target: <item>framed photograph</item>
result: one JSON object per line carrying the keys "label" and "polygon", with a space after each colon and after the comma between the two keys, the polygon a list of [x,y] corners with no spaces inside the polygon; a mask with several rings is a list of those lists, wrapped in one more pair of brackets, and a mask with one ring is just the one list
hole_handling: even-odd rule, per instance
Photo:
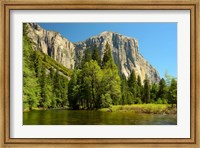
{"label": "framed photograph", "polygon": [[175,147],[184,146],[199,147],[199,103],[198,98],[199,62],[199,1],[181,1],[177,0],[172,2],[158,0],[154,1],[139,1],[134,0],[116,1],[31,1],[3,1],[1,3],[1,48],[0,52],[1,60],[1,109],[1,147],[20,146],[47,146],[77,146],[94,147],[103,146],[112,147],[116,146],[145,147],[161,147],[170,146]]}

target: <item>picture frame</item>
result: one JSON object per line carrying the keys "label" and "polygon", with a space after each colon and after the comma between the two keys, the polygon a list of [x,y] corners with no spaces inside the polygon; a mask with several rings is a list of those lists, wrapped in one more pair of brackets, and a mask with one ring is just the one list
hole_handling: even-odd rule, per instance
{"label": "picture frame", "polygon": [[[103,1],[99,0],[95,1],[81,1],[77,0],[73,1],[50,1],[44,0],[40,1],[36,0],[37,1],[29,0],[31,1],[21,0],[3,0],[1,2],[1,47],[0,54],[1,58],[0,67],[1,75],[0,79],[1,85],[0,84],[1,104],[0,110],[1,139],[1,146],[3,147],[22,146],[27,147],[31,145],[35,147],[37,146],[52,147],[56,146],[83,147],[99,147],[103,146],[108,147],[145,147],[164,147],[168,146],[175,147],[198,147],[200,146],[199,142],[200,138],[199,132],[200,126],[199,109],[200,105],[199,100],[200,94],[198,90],[199,88],[199,60],[200,56],[199,51],[200,44],[199,37],[199,0],[185,1],[178,0],[174,1],[162,1],[158,0],[152,1],[144,1],[146,0],[139,1],[135,0],[113,1],[115,0]],[[190,54],[191,52],[190,59],[190,103],[190,138],[124,138],[55,138],[10,138],[10,91],[11,84],[10,77],[10,34],[11,36],[10,27],[10,10],[190,10],[190,24]]]}

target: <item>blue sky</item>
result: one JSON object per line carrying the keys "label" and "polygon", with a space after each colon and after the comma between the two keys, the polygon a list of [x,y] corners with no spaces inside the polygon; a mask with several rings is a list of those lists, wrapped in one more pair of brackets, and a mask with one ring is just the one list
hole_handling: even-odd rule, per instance
{"label": "blue sky", "polygon": [[39,25],[45,29],[54,31],[59,32],[68,39],[73,42],[83,41],[88,38],[99,34],[104,31],[110,31],[119,33],[126,36],[132,37],[137,39],[139,43],[139,51],[145,59],[149,61],[151,65],[157,69],[161,77],[165,77],[164,76],[166,69],[171,76],[177,77],[177,23],[39,23]]}

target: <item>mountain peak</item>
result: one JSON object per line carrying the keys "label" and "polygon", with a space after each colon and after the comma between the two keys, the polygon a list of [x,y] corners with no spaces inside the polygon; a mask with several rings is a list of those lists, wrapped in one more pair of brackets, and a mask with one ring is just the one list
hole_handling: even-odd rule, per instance
{"label": "mountain peak", "polygon": [[100,35],[111,34],[115,33],[111,31],[104,31],[100,33]]}
{"label": "mountain peak", "polygon": [[128,37],[115,32],[109,31],[104,31],[98,35],[89,38],[84,41],[75,43],[70,42],[70,41],[53,31],[48,31],[42,28],[36,23],[30,23],[29,26],[29,30],[28,37],[32,39],[36,46],[35,49],[40,50],[44,53],[49,55],[55,60],[60,63],[65,67],[73,69],[79,66],[83,57],[84,57],[85,49],[89,48],[92,51],[95,45],[98,47],[99,53],[102,60],[105,52],[107,42],[110,47],[114,61],[118,67],[120,73],[128,78],[133,70],[135,71],[136,75],[140,75],[142,82],[147,75],[151,82],[152,83],[159,82],[160,78],[159,74],[153,66],[139,53],[139,49],[138,42],[135,38]]}

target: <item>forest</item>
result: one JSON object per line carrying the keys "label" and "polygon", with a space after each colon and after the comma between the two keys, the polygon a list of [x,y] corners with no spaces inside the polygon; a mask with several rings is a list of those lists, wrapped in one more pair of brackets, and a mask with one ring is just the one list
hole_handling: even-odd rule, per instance
{"label": "forest", "polygon": [[107,42],[106,47],[102,61],[96,45],[93,49],[86,49],[83,57],[80,63],[77,64],[74,70],[67,69],[62,65],[54,60],[49,56],[38,50],[33,50],[34,43],[26,36],[26,31],[24,26],[23,43],[23,108],[25,112],[35,108],[50,109],[59,109],[59,108],[79,110],[83,109],[86,110],[97,110],[103,108],[108,108],[114,105],[141,104],[170,104],[176,106],[177,100],[177,80],[167,73],[165,74],[165,78],[162,78],[158,84],[156,83],[151,84],[147,75],[144,81],[141,81],[141,77],[136,75],[134,69],[131,73],[128,79],[124,75],[120,75],[118,68],[112,57],[111,50]]}

